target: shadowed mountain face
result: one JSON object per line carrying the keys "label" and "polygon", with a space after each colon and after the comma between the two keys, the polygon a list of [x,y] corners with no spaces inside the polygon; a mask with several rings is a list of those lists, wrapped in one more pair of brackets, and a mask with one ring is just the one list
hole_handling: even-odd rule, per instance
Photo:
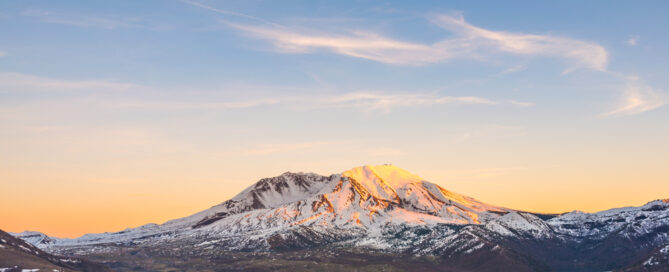
{"label": "shadowed mountain face", "polygon": [[502,266],[504,270],[523,271],[601,271],[627,267],[648,254],[657,247],[669,242],[669,204],[667,200],[657,200],[640,207],[621,208],[590,214],[577,211],[559,215],[534,214],[491,205],[447,190],[393,165],[359,167],[329,176],[301,173],[285,173],[277,177],[263,179],[229,200],[196,214],[159,225],[151,224],[114,233],[90,234],[74,239],[59,239],[32,232],[15,234],[47,251],[67,255],[86,256],[106,263],[118,270],[200,269],[227,270],[326,269],[331,270],[367,267],[371,270],[387,269],[434,271],[499,271]]}
{"label": "shadowed mountain face", "polygon": [[618,271],[633,272],[637,271],[654,272],[660,272],[669,271],[669,243],[664,245],[663,245],[656,248],[649,253],[645,255],[640,258],[634,263]]}

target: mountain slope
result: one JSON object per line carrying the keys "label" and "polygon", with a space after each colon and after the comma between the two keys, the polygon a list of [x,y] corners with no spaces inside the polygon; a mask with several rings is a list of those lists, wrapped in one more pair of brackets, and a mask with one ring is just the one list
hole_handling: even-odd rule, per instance
{"label": "mountain slope", "polygon": [[52,255],[41,250],[32,245],[1,230],[0,231],[0,271],[12,272],[13,271],[36,271],[41,270],[57,272],[82,271],[112,271],[105,266],[76,258],[64,257]]}
{"label": "mountain slope", "polygon": [[647,255],[643,257],[640,261],[621,270],[622,271],[628,271],[630,272],[637,271],[656,272],[669,271],[669,244],[667,244],[657,248]]}

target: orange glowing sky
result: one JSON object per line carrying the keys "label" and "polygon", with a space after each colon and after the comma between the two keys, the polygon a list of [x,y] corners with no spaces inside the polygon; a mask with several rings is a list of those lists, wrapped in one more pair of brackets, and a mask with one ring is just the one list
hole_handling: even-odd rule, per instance
{"label": "orange glowing sky", "polygon": [[60,237],[75,237],[85,233],[114,231],[186,216],[227,200],[258,180],[287,172],[339,173],[360,165],[392,163],[442,187],[492,204],[527,211],[555,213],[578,210],[591,212],[669,197],[669,80],[665,69],[669,59],[669,36],[664,3],[554,3],[498,3],[492,4],[391,2],[381,6],[374,2],[306,2],[287,10],[283,2],[255,2],[129,1],[121,4],[38,1],[0,1],[0,229],[12,232],[34,230]]}

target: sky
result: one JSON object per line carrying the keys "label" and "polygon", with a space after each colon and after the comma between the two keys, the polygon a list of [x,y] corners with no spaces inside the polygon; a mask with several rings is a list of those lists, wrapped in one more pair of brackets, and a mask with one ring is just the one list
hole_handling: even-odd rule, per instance
{"label": "sky", "polygon": [[465,1],[215,1],[211,0],[111,1],[3,1],[0,7],[0,229],[14,232],[34,230],[60,237],[76,237],[85,233],[114,231],[186,216],[227,200],[261,178],[275,176],[287,171],[332,174],[365,164],[393,163],[445,188],[495,205],[535,212],[597,211],[622,206],[641,205],[651,200],[669,197],[669,80],[667,66],[669,62],[669,4],[665,1],[492,1],[488,3]]}

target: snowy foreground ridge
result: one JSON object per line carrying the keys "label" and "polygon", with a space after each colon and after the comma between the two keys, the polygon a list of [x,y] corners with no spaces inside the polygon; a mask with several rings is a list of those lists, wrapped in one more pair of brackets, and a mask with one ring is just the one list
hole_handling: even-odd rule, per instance
{"label": "snowy foreground ridge", "polygon": [[[619,208],[595,213],[572,212],[560,215],[544,215],[518,211],[484,203],[472,198],[452,192],[393,165],[357,167],[339,174],[324,176],[311,173],[285,173],[279,176],[260,180],[231,199],[204,211],[159,225],[151,224],[112,233],[90,234],[74,239],[62,239],[50,237],[37,232],[18,233],[14,235],[45,250],[54,252],[74,248],[93,250],[98,246],[113,244],[154,245],[182,241],[204,247],[214,246],[231,250],[267,250],[286,245],[297,247],[324,244],[352,245],[392,251],[409,251],[413,254],[430,254],[438,250],[475,251],[498,239],[546,239],[582,241],[602,238],[615,232],[630,236],[649,235],[669,225],[669,200],[657,200],[640,207]],[[441,237],[437,241],[417,232],[405,233],[407,229],[428,228],[432,234]],[[654,235],[650,243],[660,244],[669,242],[667,232]]]}

